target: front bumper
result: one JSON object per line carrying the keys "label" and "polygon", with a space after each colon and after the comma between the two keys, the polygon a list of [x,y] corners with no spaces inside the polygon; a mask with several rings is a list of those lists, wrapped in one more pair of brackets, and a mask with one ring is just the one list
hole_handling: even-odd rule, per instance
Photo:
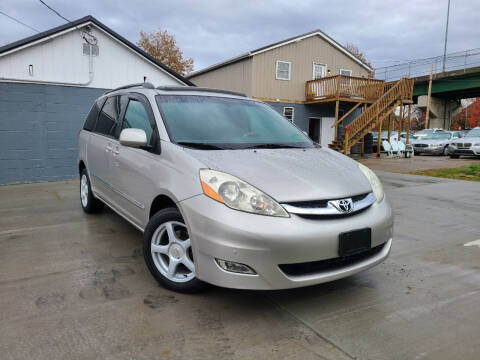
{"label": "front bumper", "polygon": [[442,147],[415,147],[414,145],[414,149],[415,153],[436,154],[435,155],[443,154],[444,149],[443,145]]}
{"label": "front bumper", "polygon": [[[188,226],[193,248],[196,270],[199,279],[223,287],[245,289],[284,289],[312,285],[339,279],[369,268],[383,261],[389,254],[392,242],[393,226],[393,216],[389,203],[384,200],[357,214],[345,217],[329,219],[310,219],[291,214],[291,218],[284,218],[256,215],[230,209],[224,205],[207,197],[202,194],[180,202],[179,206]],[[318,272],[298,275],[288,275],[279,268],[279,264],[288,264],[310,262],[338,258],[338,238],[340,233],[367,227],[372,228],[372,248],[384,244],[376,254],[344,266]],[[217,265],[215,258],[245,264],[254,269],[257,275],[239,274],[225,271]]]}
{"label": "front bumper", "polygon": [[469,148],[452,148],[451,154],[452,153],[456,155],[467,155],[480,156],[480,147],[476,146],[473,146]]}

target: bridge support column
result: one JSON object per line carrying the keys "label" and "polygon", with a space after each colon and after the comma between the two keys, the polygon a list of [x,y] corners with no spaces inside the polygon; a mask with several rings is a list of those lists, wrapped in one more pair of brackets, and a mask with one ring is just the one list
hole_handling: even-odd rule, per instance
{"label": "bridge support column", "polygon": [[[441,128],[449,130],[451,126],[452,117],[459,113],[461,110],[461,104],[459,100],[444,98],[435,97],[431,96],[429,128]],[[417,107],[425,111],[427,103],[427,96],[418,96],[418,102]]]}

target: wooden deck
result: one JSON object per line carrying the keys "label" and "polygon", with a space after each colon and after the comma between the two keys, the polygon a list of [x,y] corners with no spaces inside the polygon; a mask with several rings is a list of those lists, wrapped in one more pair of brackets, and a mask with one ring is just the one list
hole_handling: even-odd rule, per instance
{"label": "wooden deck", "polygon": [[336,75],[314,80],[307,81],[305,87],[305,92],[306,104],[310,104],[326,102],[339,101],[367,103],[373,103],[385,93],[387,84],[384,80],[380,80],[340,75]]}

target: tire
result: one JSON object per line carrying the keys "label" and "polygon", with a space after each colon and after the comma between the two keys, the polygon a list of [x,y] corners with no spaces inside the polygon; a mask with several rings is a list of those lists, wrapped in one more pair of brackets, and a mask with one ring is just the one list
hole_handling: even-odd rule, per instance
{"label": "tire", "polygon": [[104,207],[104,203],[98,199],[94,197],[91,187],[90,178],[89,180],[88,174],[86,169],[83,169],[80,175],[80,201],[83,209],[85,213],[91,214],[98,213],[102,211]]}
{"label": "tire", "polygon": [[177,292],[190,293],[198,292],[206,287],[206,283],[200,280],[196,277],[193,253],[186,225],[181,214],[177,208],[166,208],[153,215],[148,223],[144,233],[143,242],[143,248],[144,258],[147,266],[154,278],[164,287]]}
{"label": "tire", "polygon": [[459,157],[459,155],[450,154],[450,156],[449,154],[450,158],[454,159],[458,159]]}
{"label": "tire", "polygon": [[419,152],[414,151],[414,155],[417,156],[421,155],[420,154]]}

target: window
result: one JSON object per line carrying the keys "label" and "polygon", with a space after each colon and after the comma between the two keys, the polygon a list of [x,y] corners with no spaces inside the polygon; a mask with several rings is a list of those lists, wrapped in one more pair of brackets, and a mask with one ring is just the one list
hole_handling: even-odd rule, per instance
{"label": "window", "polygon": [[291,62],[283,61],[278,61],[277,59],[276,64],[276,79],[279,80],[290,80],[291,76]]}
{"label": "window", "polygon": [[326,65],[322,64],[313,63],[313,79],[319,79],[326,76]]}
{"label": "window", "polygon": [[127,107],[122,125],[122,129],[132,128],[141,129],[145,131],[147,138],[147,145],[152,146],[152,140],[153,128],[149,120],[148,114],[144,106],[140,101],[134,100],[130,100]]}
{"label": "window", "polygon": [[352,70],[342,69],[340,69],[340,75],[348,76],[352,76]]}
{"label": "window", "polygon": [[118,96],[112,96],[107,99],[98,117],[95,128],[95,132],[105,135],[114,137],[115,133],[115,130],[117,126],[119,118],[120,112],[120,102]]}
{"label": "window", "polygon": [[105,99],[103,98],[96,101],[95,102],[92,107],[86,118],[83,129],[89,131],[93,131],[101,108]]}
{"label": "window", "polygon": [[293,122],[294,120],[294,107],[283,107],[283,116],[289,120],[289,121]]}

